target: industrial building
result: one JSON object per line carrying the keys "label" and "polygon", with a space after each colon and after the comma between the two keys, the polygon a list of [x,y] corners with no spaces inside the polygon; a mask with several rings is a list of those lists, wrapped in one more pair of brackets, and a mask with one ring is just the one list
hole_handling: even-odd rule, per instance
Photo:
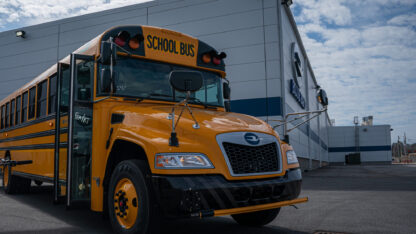
{"label": "industrial building", "polygon": [[[41,73],[55,63],[88,41],[115,25],[151,25],[170,29],[194,36],[217,49],[227,53],[226,66],[227,77],[230,81],[232,92],[231,111],[257,116],[275,126],[288,113],[320,110],[324,108],[318,101],[317,94],[320,88],[318,80],[315,76],[308,58],[289,5],[291,1],[273,0],[156,0],[148,2],[26,27],[19,29],[24,32],[25,37],[16,37],[16,30],[0,32],[0,100]],[[331,140],[330,134],[336,134],[335,139],[341,139],[344,129],[331,126],[328,115],[325,111],[318,117],[290,132],[289,139],[296,151],[303,168],[314,168],[329,164],[332,153],[335,161],[341,158],[342,153],[329,151],[332,142],[335,147],[349,147],[348,143],[342,144],[337,140]],[[361,148],[365,147],[368,142],[362,136]],[[292,127],[302,120],[291,122],[288,127]],[[280,126],[277,130],[283,136],[283,130]],[[372,130],[364,133],[372,134]]]}
{"label": "industrial building", "polygon": [[391,134],[390,133],[391,129],[390,125],[376,125],[378,126],[364,124],[360,126],[331,126],[329,129],[329,133],[330,137],[329,142],[330,147],[329,150],[330,165],[343,165],[348,163],[347,155],[353,153],[359,153],[359,160],[360,164],[392,164]]}

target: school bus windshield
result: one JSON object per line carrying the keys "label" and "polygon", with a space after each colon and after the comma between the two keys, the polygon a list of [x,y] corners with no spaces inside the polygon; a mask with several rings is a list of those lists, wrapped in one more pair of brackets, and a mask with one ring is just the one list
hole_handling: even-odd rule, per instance
{"label": "school bus windshield", "polygon": [[[196,70],[190,68],[169,64],[155,62],[121,56],[119,56],[114,67],[115,77],[115,91],[114,96],[124,96],[167,101],[181,101],[186,97],[185,93],[175,92],[170,85],[169,78],[170,73],[174,70]],[[224,106],[222,91],[222,79],[217,73],[199,70],[203,76],[204,83],[201,89],[191,95],[190,103],[214,106]]]}

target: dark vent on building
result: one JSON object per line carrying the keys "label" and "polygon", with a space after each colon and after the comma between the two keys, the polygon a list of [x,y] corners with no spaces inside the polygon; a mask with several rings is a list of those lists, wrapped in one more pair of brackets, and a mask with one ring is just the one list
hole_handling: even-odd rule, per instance
{"label": "dark vent on building", "polygon": [[276,143],[272,143],[260,146],[249,146],[224,142],[223,145],[232,168],[233,174],[241,174],[264,173],[279,171],[279,165],[277,147]]}

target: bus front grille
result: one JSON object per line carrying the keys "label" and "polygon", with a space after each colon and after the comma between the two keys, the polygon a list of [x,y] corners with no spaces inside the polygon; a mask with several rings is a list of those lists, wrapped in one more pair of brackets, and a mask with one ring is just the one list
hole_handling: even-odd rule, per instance
{"label": "bus front grille", "polygon": [[259,146],[250,146],[224,142],[223,145],[224,148],[233,173],[237,175],[248,174],[268,173],[273,172],[279,171],[279,162],[278,158],[277,145],[275,142]]}

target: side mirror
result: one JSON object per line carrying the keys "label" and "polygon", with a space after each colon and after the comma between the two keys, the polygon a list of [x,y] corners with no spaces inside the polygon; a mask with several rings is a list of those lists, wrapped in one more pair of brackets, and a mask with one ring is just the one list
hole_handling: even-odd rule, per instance
{"label": "side mirror", "polygon": [[101,49],[100,63],[104,65],[110,65],[111,63],[111,58],[112,54],[111,47],[111,43],[109,42],[102,42],[100,51]]}
{"label": "side mirror", "polygon": [[230,112],[231,110],[230,101],[225,101],[224,103],[224,107],[226,112]]}
{"label": "side mirror", "polygon": [[104,41],[106,42],[102,42],[101,47],[100,63],[104,65],[114,65],[117,57],[116,50],[113,44],[113,43]]}
{"label": "side mirror", "polygon": [[327,106],[329,104],[328,102],[328,98],[325,90],[321,89],[320,89],[318,93],[318,100],[323,106]]}
{"label": "side mirror", "polygon": [[198,90],[202,87],[203,83],[203,78],[201,73],[196,71],[172,71],[170,74],[170,78],[169,78],[171,86],[177,91],[182,92],[194,92]]}
{"label": "side mirror", "polygon": [[224,99],[230,99],[231,90],[229,84],[227,83],[223,83],[223,95]]}
{"label": "side mirror", "polygon": [[100,79],[100,91],[106,93],[107,93],[111,92],[112,82],[112,77],[111,70],[107,68],[103,68],[102,70],[101,68]]}

